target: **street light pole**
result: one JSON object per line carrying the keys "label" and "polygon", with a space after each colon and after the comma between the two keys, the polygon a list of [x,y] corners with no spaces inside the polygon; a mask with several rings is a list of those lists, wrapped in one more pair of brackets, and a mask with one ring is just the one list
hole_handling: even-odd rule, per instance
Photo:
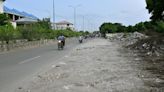
{"label": "street light pole", "polygon": [[68,7],[72,7],[74,10],[74,27],[76,31],[76,8],[80,7],[80,5],[74,6],[69,5],[71,6]]}
{"label": "street light pole", "polygon": [[76,7],[74,7],[74,27],[76,31]]}
{"label": "street light pole", "polygon": [[54,0],[53,1],[53,25],[54,31],[56,27],[55,26],[55,6],[54,2],[55,4]]}
{"label": "street light pole", "polygon": [[83,16],[82,15],[83,19],[83,31],[85,31],[85,27],[84,20],[85,17]]}

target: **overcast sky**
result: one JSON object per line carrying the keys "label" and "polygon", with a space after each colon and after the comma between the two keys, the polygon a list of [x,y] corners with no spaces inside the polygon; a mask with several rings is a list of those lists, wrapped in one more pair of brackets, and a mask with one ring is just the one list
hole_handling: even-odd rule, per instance
{"label": "overcast sky", "polygon": [[[102,23],[105,22],[116,22],[121,23],[125,25],[133,25],[139,22],[149,20],[150,15],[149,15],[147,10],[145,9],[146,5],[145,0],[54,0],[55,2],[55,9],[56,15],[55,13],[56,22],[64,20],[74,23],[73,8],[72,8],[68,6],[72,6],[76,7],[76,11],[77,21],[76,19],[78,29],[82,29],[84,28],[87,30],[97,30]],[[52,9],[53,3],[52,5],[53,0],[6,0],[5,5],[6,6],[9,8],[14,8],[20,11],[24,11],[34,15],[41,19],[45,17],[49,17],[52,18]],[[84,23],[84,27],[83,25]]]}

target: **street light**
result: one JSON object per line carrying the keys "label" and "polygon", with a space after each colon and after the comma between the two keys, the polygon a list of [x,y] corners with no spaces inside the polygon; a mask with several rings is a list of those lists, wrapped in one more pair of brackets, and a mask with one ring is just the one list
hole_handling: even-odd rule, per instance
{"label": "street light", "polygon": [[74,6],[70,5],[68,6],[71,7],[74,9],[74,27],[76,31],[76,8],[80,7],[81,5]]}
{"label": "street light", "polygon": [[54,0],[53,1],[53,27],[55,31],[55,7]]}
{"label": "street light", "polygon": [[85,17],[83,16],[82,15],[83,21],[83,31],[85,31],[85,20],[84,22]]}

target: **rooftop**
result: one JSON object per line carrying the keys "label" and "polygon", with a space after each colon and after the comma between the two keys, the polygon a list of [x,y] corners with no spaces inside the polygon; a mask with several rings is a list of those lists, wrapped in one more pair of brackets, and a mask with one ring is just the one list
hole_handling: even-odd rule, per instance
{"label": "rooftop", "polygon": [[8,7],[4,6],[3,10],[4,8],[4,13],[7,13],[16,15],[28,18],[35,19],[36,20],[40,18],[37,18],[37,17],[33,15],[23,11],[21,12],[15,9],[9,9]]}
{"label": "rooftop", "polygon": [[19,25],[19,23],[22,24],[20,23],[26,24],[33,23],[37,22],[37,20],[29,18],[22,18],[16,21]]}

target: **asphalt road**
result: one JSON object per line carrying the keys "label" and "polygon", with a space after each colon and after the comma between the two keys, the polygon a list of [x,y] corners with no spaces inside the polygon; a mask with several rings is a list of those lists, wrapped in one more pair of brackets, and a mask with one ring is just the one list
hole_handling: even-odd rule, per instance
{"label": "asphalt road", "polygon": [[23,50],[16,51],[3,54],[0,54],[0,92],[12,92],[12,89],[14,89],[18,83],[32,77],[32,76],[38,72],[43,71],[43,70],[54,62],[54,60],[60,59],[61,57],[66,55],[72,49],[79,44],[76,38],[71,38],[73,39],[67,39],[66,44],[66,46],[64,50],[60,51],[57,48],[57,44],[55,43],[51,45],[47,46],[44,46],[36,48],[31,49]]}

